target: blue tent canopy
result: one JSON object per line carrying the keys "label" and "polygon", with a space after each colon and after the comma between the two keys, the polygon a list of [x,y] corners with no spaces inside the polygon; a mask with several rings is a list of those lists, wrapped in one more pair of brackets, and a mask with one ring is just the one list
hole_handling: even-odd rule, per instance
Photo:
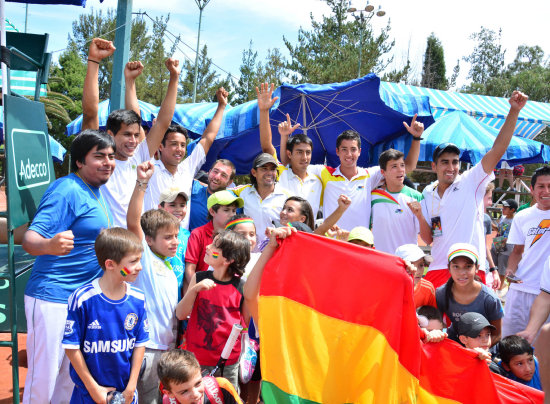
{"label": "blue tent canopy", "polygon": [[[506,98],[470,94],[439,90],[408,85],[397,83],[381,82],[381,96],[386,102],[398,95],[417,95],[428,96],[435,120],[454,111],[461,111],[475,118],[481,122],[498,130],[502,127],[509,110],[509,104]],[[533,139],[550,124],[550,104],[541,102],[529,101],[520,113],[514,134],[516,136]]]}
{"label": "blue tent canopy", "polygon": [[[454,111],[440,118],[424,132],[420,147],[419,161],[431,161],[434,149],[441,143],[450,142],[456,144],[461,150],[460,160],[473,164],[478,163],[481,159],[491,148],[499,131],[481,122],[461,111]],[[528,163],[542,163],[550,160],[550,146],[537,141],[517,136],[513,136],[509,146],[501,161],[506,161],[513,165]],[[403,136],[376,146],[374,154],[377,156],[384,150],[392,148],[402,151],[409,150],[411,139]],[[376,164],[376,160],[371,163]]]}
{"label": "blue tent canopy", "polygon": [[[152,126],[153,119],[157,116],[159,107],[143,101],[138,101],[139,106],[140,108],[142,123],[150,127]],[[99,125],[100,129],[105,129],[110,109],[110,100],[106,99],[98,104]],[[82,125],[83,114],[81,114],[66,126],[66,133],[68,136],[80,133]]]}
{"label": "blue tent canopy", "polygon": [[[360,166],[369,163],[372,146],[382,141],[398,137],[406,133],[403,121],[409,122],[414,114],[418,112],[419,118],[428,127],[433,121],[427,96],[402,96],[392,100],[389,105],[381,99],[379,90],[380,80],[376,75],[371,74],[362,78],[343,83],[320,85],[309,84],[293,85],[284,84],[276,90],[274,96],[280,97],[270,111],[270,117],[273,135],[273,143],[277,149],[281,141],[276,127],[289,113],[292,123],[301,123],[301,128],[296,131],[306,133],[314,143],[312,163],[338,165],[339,160],[335,153],[337,136],[344,131],[350,129],[356,130],[360,135],[362,140],[362,151],[359,161]],[[253,159],[261,150],[259,138],[259,113],[256,101],[251,101],[234,107],[228,107],[225,112],[221,129],[208,155],[205,167],[209,167],[217,158],[227,158],[236,165],[238,174],[249,173]],[[215,112],[216,104],[212,103],[199,108],[192,105],[181,107],[180,114],[183,118],[179,123],[192,132],[191,136],[199,136]]]}

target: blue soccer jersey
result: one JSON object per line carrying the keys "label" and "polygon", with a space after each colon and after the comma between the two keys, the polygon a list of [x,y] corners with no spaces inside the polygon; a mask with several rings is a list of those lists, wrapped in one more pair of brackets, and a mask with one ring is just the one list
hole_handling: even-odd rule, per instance
{"label": "blue soccer jersey", "polygon": [[[76,290],[69,298],[67,321],[62,345],[66,349],[79,349],[82,353],[89,371],[99,385],[107,387],[115,387],[117,391],[124,391],[129,380],[131,368],[131,359],[134,347],[144,346],[148,340],[148,324],[145,307],[145,298],[142,291],[128,284],[126,294],[123,299],[115,301],[108,298],[102,293],[98,278],[91,283],[85,285]],[[86,397],[91,400],[83,383],[71,365],[70,374],[75,386],[71,402],[87,402]]]}

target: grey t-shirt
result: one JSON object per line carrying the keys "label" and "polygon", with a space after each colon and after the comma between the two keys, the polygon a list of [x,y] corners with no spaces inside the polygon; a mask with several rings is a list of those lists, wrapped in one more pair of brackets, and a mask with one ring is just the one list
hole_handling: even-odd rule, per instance
{"label": "grey t-shirt", "polygon": [[500,319],[504,316],[502,305],[500,300],[487,286],[483,285],[481,290],[477,297],[469,304],[465,305],[457,303],[452,296],[447,303],[445,296],[446,284],[436,289],[436,300],[437,306],[441,312],[445,313],[452,323],[448,330],[448,337],[458,342],[458,337],[454,329],[459,321],[461,315],[467,312],[476,312],[482,314],[489,322]]}

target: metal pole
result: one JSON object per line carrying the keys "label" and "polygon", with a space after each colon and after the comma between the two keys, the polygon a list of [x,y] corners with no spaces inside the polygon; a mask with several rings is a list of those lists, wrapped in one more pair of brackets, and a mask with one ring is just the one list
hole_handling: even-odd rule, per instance
{"label": "metal pole", "polygon": [[357,78],[361,78],[361,68],[362,56],[363,36],[363,27],[364,19],[363,12],[361,12],[359,22],[360,32],[359,53],[358,70],[358,74]]}
{"label": "metal pole", "polygon": [[[5,0],[0,0],[0,42],[2,46],[7,46],[6,37],[5,13]],[[8,86],[8,76],[7,67],[5,63],[0,63],[2,72],[2,103],[6,94],[8,94],[7,90]]]}
{"label": "metal pole", "polygon": [[24,32],[27,33],[27,29],[28,15],[28,2],[25,6],[25,25]]}
{"label": "metal pole", "polygon": [[129,60],[129,54],[131,37],[132,21],[132,0],[118,0],[115,40],[115,44],[116,50],[114,54],[110,100],[110,111],[124,108],[124,95],[125,91],[124,72],[125,63]]}
{"label": "metal pole", "polygon": [[197,3],[199,7],[199,22],[197,42],[196,51],[196,55],[194,71],[194,76],[193,91],[192,102],[195,103],[196,101],[197,84],[198,72],[198,63],[200,48],[199,50],[200,44],[200,35],[202,18],[202,14],[203,10],[207,3],[207,2],[202,5],[199,0],[197,2]]}

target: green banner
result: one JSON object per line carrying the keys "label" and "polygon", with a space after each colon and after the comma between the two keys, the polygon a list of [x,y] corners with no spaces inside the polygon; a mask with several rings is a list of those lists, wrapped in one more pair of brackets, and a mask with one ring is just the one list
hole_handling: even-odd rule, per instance
{"label": "green banner", "polygon": [[41,198],[48,186],[55,178],[48,137],[44,105],[39,102],[31,101],[24,98],[7,95],[4,101],[6,154],[6,174],[7,184],[6,191],[8,210],[8,228],[13,229],[32,220],[36,211]]}

